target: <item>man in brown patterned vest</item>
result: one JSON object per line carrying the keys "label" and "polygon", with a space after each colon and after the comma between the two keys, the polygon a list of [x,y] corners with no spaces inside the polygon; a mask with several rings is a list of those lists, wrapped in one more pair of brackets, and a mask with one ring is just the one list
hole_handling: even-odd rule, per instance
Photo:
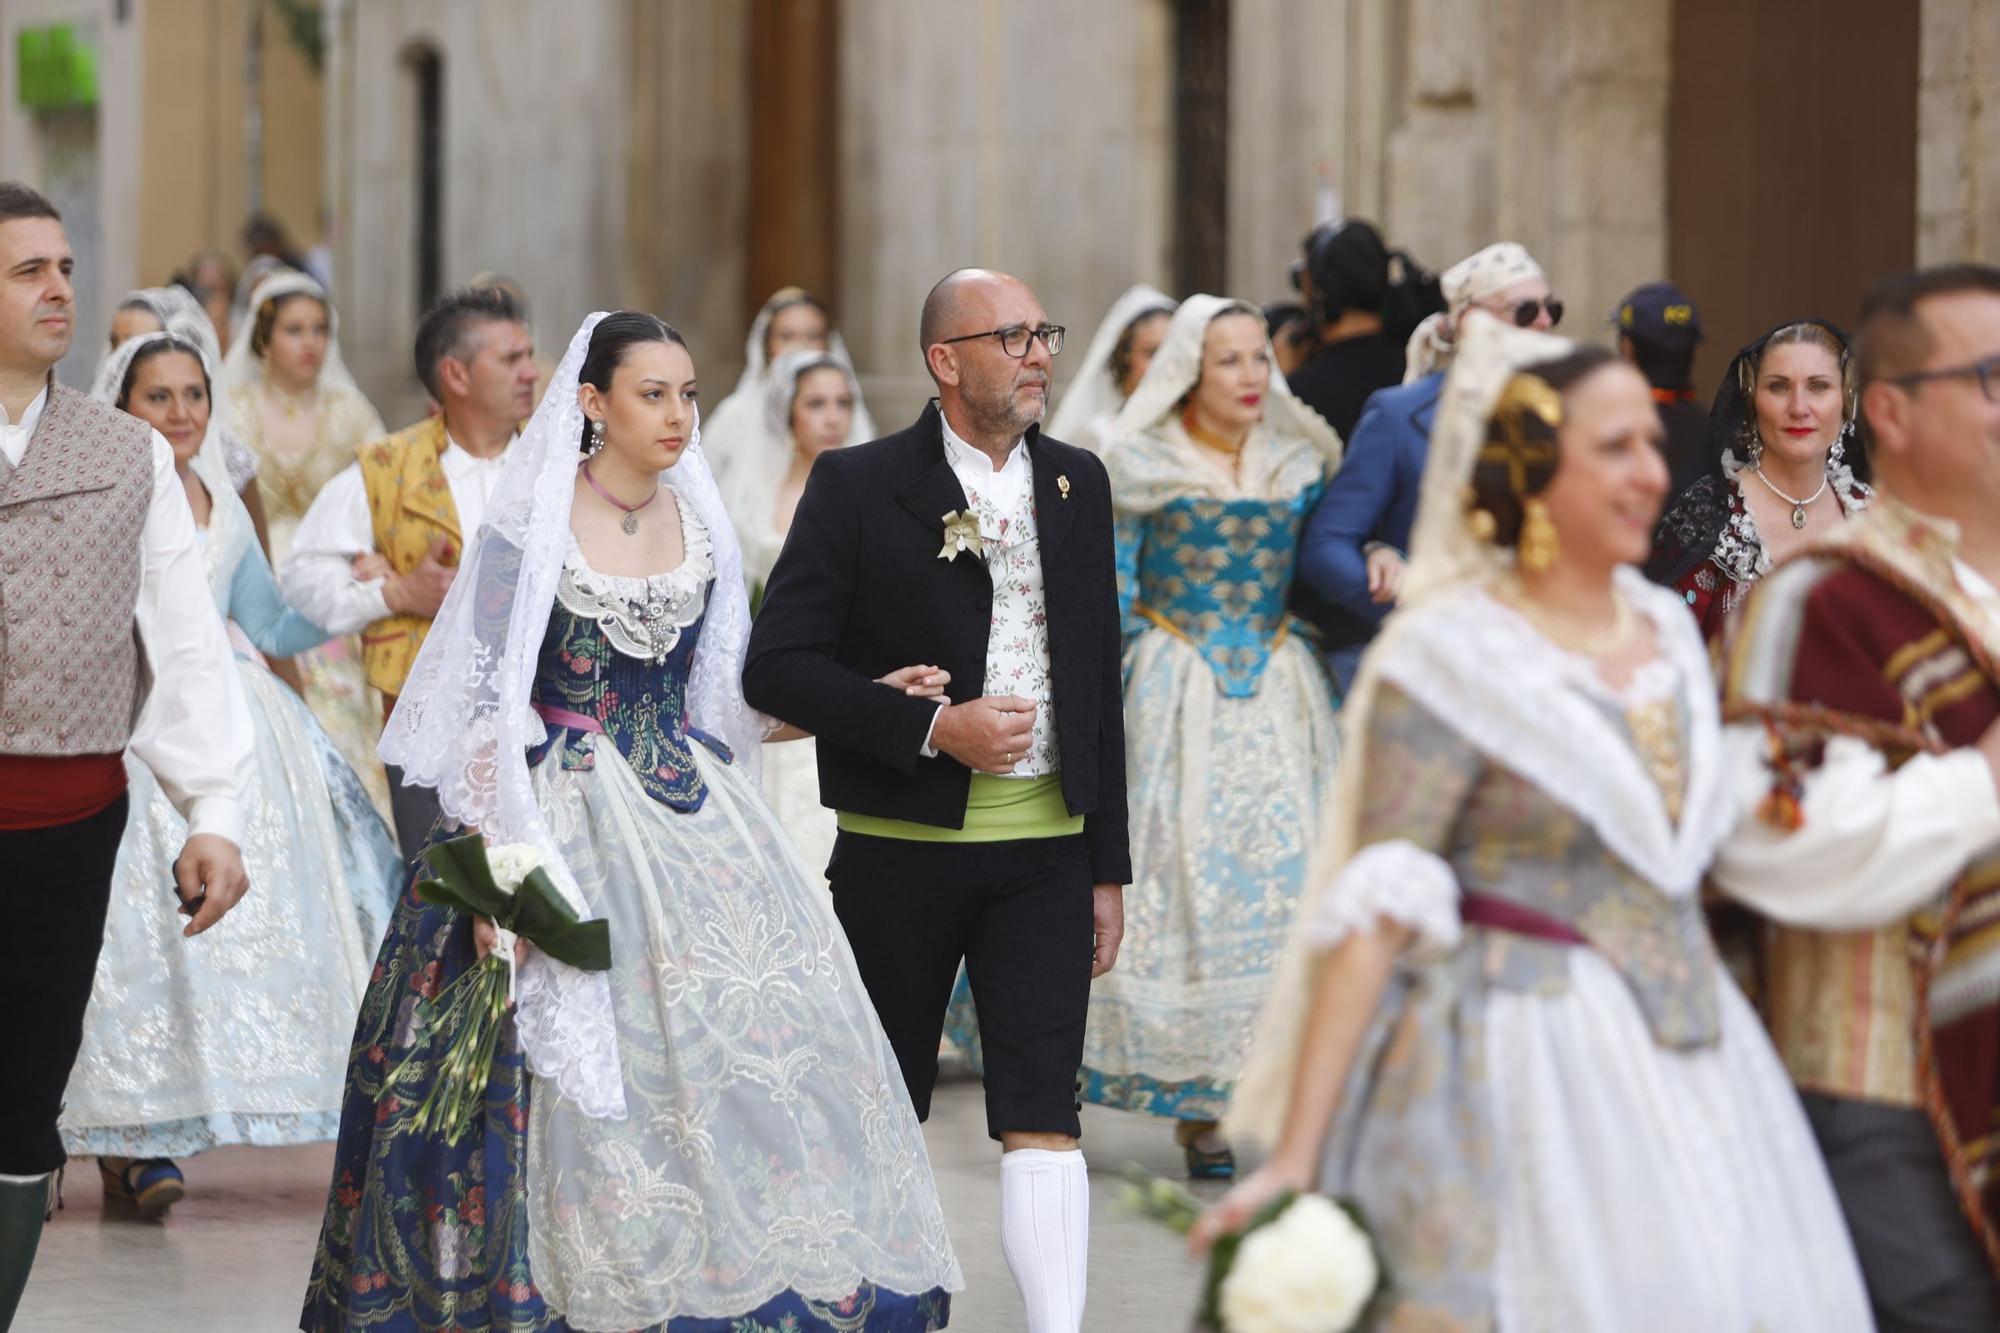
{"label": "man in brown patterned vest", "polygon": [[65,1160],[57,1123],[102,942],[115,859],[127,816],[125,752],[129,744],[188,822],[189,833],[165,891],[180,895],[190,937],[213,926],[249,888],[239,852],[242,792],[252,761],[252,725],[208,585],[196,529],[167,443],[142,422],[62,386],[51,375],[73,336],[72,254],[57,210],[30,188],[0,180],[0,869],[6,928],[0,932],[0,1014],[6,1015],[11,1085],[0,1101],[0,1330],[10,1324],[40,1236],[49,1177]]}
{"label": "man in brown patterned vest", "polygon": [[2000,612],[2000,268],[1963,264],[1890,278],[1868,298],[1859,334],[1860,395],[1880,498],[1830,540],[1782,565],[1758,586],[1726,641],[1722,667],[1731,745],[1758,812],[1717,859],[1717,882],[1775,918],[1817,927],[1771,926],[1761,960],[1765,1013],[1821,1145],[1883,1330],[1994,1329],[2000,1248],[2000,1143]]}
{"label": "man in brown patterned vest", "polygon": [[[393,435],[360,446],[356,462],[328,482],[301,521],[282,574],[284,595],[292,605],[335,634],[360,631],[367,679],[384,696],[385,714],[393,708],[465,547],[476,531],[519,425],[532,414],[537,371],[523,311],[510,293],[494,286],[450,292],[437,301],[418,324],[415,367],[440,413]],[[399,844],[407,860],[420,851],[439,810],[435,791],[405,785],[393,765],[387,769]]]}

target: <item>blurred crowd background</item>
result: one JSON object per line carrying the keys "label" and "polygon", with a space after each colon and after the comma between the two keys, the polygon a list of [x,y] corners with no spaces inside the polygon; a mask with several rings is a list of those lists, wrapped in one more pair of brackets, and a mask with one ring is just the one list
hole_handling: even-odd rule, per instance
{"label": "blurred crowd background", "polygon": [[1700,302],[1707,332],[1695,381],[1705,385],[1775,311],[1819,311],[1845,321],[1873,276],[1942,258],[2000,258],[2000,103],[2000,4],[1950,0],[1013,0],[6,0],[0,11],[0,173],[42,185],[64,212],[80,257],[80,331],[62,377],[86,384],[120,293],[182,275],[211,288],[235,283],[255,253],[282,253],[329,280],[351,369],[388,421],[413,420],[424,404],[408,351],[417,316],[433,295],[489,271],[510,275],[533,302],[545,355],[588,309],[624,304],[658,311],[684,330],[717,397],[735,378],[750,317],[773,289],[796,283],[829,297],[879,422],[901,423],[929,392],[914,345],[919,302],[936,275],[964,263],[1019,273],[1080,334],[1132,283],[1280,299],[1303,235],[1319,220],[1373,218],[1395,246],[1435,270],[1503,235],[1541,257],[1584,337],[1632,286],[1667,275]]}

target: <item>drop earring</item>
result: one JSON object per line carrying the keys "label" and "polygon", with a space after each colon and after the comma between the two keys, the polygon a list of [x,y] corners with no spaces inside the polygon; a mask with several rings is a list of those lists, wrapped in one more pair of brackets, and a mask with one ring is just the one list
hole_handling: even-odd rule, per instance
{"label": "drop earring", "polygon": [[590,430],[590,443],[586,457],[595,457],[604,447],[605,425],[602,419],[592,422]]}
{"label": "drop earring", "polygon": [[1560,549],[1557,531],[1546,506],[1539,498],[1529,498],[1523,504],[1523,517],[1518,540],[1518,558],[1521,568],[1527,572],[1537,574],[1544,572],[1554,563]]}

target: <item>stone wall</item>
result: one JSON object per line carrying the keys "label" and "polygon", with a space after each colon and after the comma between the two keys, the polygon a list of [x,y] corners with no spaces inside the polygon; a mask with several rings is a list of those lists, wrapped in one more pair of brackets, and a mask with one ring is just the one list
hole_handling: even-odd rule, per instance
{"label": "stone wall", "polygon": [[[1415,0],[1406,6],[1387,0],[1352,0],[1374,38],[1354,45],[1348,72],[1357,105],[1386,107],[1377,214],[1391,241],[1439,270],[1495,239],[1519,240],[1541,260],[1571,311],[1563,330],[1577,337],[1602,337],[1603,317],[1626,289],[1663,275],[1666,262],[1666,154],[1670,0]],[[1370,172],[1357,172],[1356,202],[1365,199]],[[1365,162],[1365,141],[1351,149],[1351,161]]]}
{"label": "stone wall", "polygon": [[1013,272],[1034,287],[1052,319],[1071,328],[1072,345],[1058,360],[1057,392],[1110,303],[1134,281],[1165,285],[1171,271],[1171,13],[1167,0],[1020,0],[1010,5],[939,5],[927,0],[868,0],[841,6],[840,280],[834,299],[874,417],[886,429],[908,422],[931,392],[916,344],[919,311],[929,285],[955,267],[978,264]]}
{"label": "stone wall", "polygon": [[251,89],[249,51],[253,15],[262,0],[154,0],[143,8],[145,116],[139,181],[140,211],[147,223],[138,239],[137,265],[141,285],[160,285],[198,250],[215,249],[241,260],[240,230],[250,211],[253,165],[245,117],[255,95],[259,112],[261,144],[254,166],[262,209],[278,218],[302,249],[320,239],[325,199],[321,76],[291,41],[269,4],[261,4],[258,88]]}
{"label": "stone wall", "polygon": [[1348,95],[1361,54],[1354,43],[1364,7],[1347,0],[1236,0],[1231,9],[1227,252],[1230,295],[1262,303],[1292,296],[1286,275],[1305,235],[1319,218],[1322,191],[1337,193],[1343,214],[1363,215],[1376,205],[1370,186],[1361,182],[1360,126],[1353,124]]}
{"label": "stone wall", "polygon": [[676,0],[671,5],[642,2],[632,5],[629,22],[628,173],[623,286],[602,296],[654,311],[673,323],[688,339],[708,407],[719,403],[734,384],[742,362],[744,322],[741,316],[749,171],[748,5],[735,0]]}
{"label": "stone wall", "polygon": [[2000,262],[2000,7],[1989,0],[1924,0],[1920,39],[1917,262],[1927,264],[1966,259]]}
{"label": "stone wall", "polygon": [[449,288],[486,269],[499,269],[520,281],[535,308],[538,347],[553,359],[585,314],[625,292],[628,107],[625,6],[613,3],[551,5],[538,0],[434,0],[414,6],[395,0],[350,0],[345,87],[338,90],[347,142],[336,170],[341,190],[336,272],[345,348],[356,376],[391,426],[415,419],[425,406],[410,358],[416,316],[417,115],[412,53],[435,49],[443,68],[443,283]]}

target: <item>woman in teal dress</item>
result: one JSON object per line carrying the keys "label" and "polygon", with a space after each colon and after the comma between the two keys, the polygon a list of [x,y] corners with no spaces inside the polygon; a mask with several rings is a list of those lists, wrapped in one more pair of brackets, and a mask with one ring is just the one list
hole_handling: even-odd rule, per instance
{"label": "woman in teal dress", "polygon": [[756,763],[768,725],[743,705],[739,678],[750,616],[740,556],[695,431],[693,365],[678,335],[650,314],[593,315],[572,341],[543,403],[519,441],[384,736],[384,755],[411,779],[437,786],[445,816],[499,844],[531,844],[577,914],[608,921],[612,970],[586,973],[523,948],[516,997],[472,1131],[455,1141],[415,1123],[450,1046],[426,1005],[493,946],[491,923],[407,895],[396,913],[361,1009],[325,1220],[299,1327],[306,1330],[650,1330],[656,1333],[923,1333],[944,1325],[960,1276],[909,1097],[820,881],[801,862],[758,792]]}
{"label": "woman in teal dress", "polygon": [[1261,316],[1246,303],[1198,294],[1180,305],[1147,374],[1121,412],[1104,452],[1117,517],[1120,596],[1126,636],[1125,703],[1134,878],[1125,895],[1126,937],[1117,968],[1094,982],[1080,1093],[1087,1101],[1173,1118],[1193,1175],[1227,1176],[1234,1166],[1216,1128],[1305,884],[1307,861],[1338,754],[1333,686],[1313,648],[1295,634],[1285,610],[1300,530],[1340,452],[1336,433],[1292,396],[1275,369]]}

